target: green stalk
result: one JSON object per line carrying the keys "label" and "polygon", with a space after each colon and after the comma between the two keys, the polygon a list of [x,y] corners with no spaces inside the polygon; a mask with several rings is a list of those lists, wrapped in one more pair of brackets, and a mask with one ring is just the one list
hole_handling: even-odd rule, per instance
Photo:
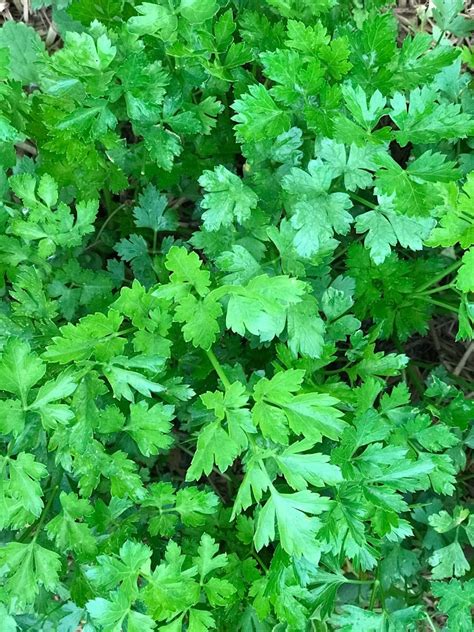
{"label": "green stalk", "polygon": [[58,492],[59,488],[59,482],[52,489],[45,506],[44,507],[38,520],[24,531],[22,535],[18,539],[19,542],[24,542],[28,538],[31,533],[35,532],[35,534],[32,541],[35,542],[47,517]]}
{"label": "green stalk", "polygon": [[208,349],[210,350],[206,350],[207,357],[208,357],[214,369],[221,381],[223,385],[226,390],[230,388],[231,384],[225,373],[225,372],[222,366],[219,362],[212,349]]}
{"label": "green stalk", "polygon": [[434,48],[436,48],[440,43],[445,33],[445,30],[442,30],[436,42],[435,43]]}
{"label": "green stalk", "polygon": [[437,632],[437,630],[433,623],[432,619],[431,618],[427,612],[424,613],[428,624],[430,628],[433,632]]}
{"label": "green stalk", "polygon": [[379,580],[377,578],[374,583],[374,584],[371,595],[369,605],[369,611],[373,611],[375,604],[377,594],[380,584]]}
{"label": "green stalk", "polygon": [[35,530],[35,534],[32,541],[36,541],[36,540],[47,517],[58,492],[59,488],[59,484],[57,484],[52,490],[47,502],[41,514],[36,526]]}
{"label": "green stalk", "polygon": [[429,298],[423,295],[420,295],[416,297],[428,303],[429,303],[447,310],[452,312],[456,314],[458,314],[458,309],[454,306],[444,302]]}
{"label": "green stalk", "polygon": [[268,573],[269,569],[267,565],[265,564],[256,550],[254,548],[253,552],[253,556],[258,563],[265,572],[266,573]]}
{"label": "green stalk", "polygon": [[366,206],[371,209],[376,209],[377,205],[354,193],[350,193],[350,197],[354,200]]}
{"label": "green stalk", "polygon": [[415,289],[415,293],[419,294],[424,292],[428,288],[434,285],[447,276],[456,270],[462,264],[462,260],[458,260],[448,267],[443,271],[437,275],[428,282],[421,286]]}
{"label": "green stalk", "polygon": [[422,294],[427,295],[429,295],[437,293],[451,289],[453,289],[453,284],[452,282],[445,285],[423,292]]}
{"label": "green stalk", "polygon": [[103,192],[104,204],[107,211],[107,215],[110,216],[113,211],[112,210],[112,197],[109,189],[105,187],[104,186]]}

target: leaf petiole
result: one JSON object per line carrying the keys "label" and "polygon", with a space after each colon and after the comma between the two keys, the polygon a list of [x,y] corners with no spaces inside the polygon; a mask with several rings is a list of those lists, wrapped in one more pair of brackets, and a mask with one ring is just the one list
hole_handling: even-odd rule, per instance
{"label": "leaf petiole", "polygon": [[375,209],[378,208],[377,205],[354,193],[350,193],[350,196],[353,200],[358,202],[366,206],[371,209]]}
{"label": "leaf petiole", "polygon": [[426,289],[431,287],[456,270],[461,266],[462,262],[461,260],[458,260],[455,262],[440,273],[436,275],[428,282],[417,288],[414,293],[418,294],[423,293]]}
{"label": "leaf petiole", "polygon": [[226,390],[230,388],[231,384],[225,373],[224,369],[217,358],[212,349],[208,349],[210,350],[206,350],[206,354],[223,385]]}

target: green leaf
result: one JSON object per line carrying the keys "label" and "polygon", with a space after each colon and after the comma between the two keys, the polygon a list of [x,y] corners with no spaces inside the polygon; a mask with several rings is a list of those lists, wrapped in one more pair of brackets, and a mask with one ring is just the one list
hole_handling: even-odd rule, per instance
{"label": "green leaf", "polygon": [[376,185],[379,192],[388,197],[393,196],[393,205],[396,212],[402,215],[421,217],[428,217],[441,200],[440,191],[430,183],[433,179],[433,174],[440,172],[439,180],[446,181],[456,178],[456,172],[453,168],[453,163],[446,163],[443,155],[428,153],[428,157],[424,154],[410,163],[406,171],[389,156],[379,156],[377,159],[380,166],[376,176]]}
{"label": "green leaf", "polygon": [[444,69],[449,68],[452,63],[459,57],[459,50],[457,47],[445,46],[440,46],[432,47],[432,38],[431,34],[422,32],[417,32],[413,38],[409,36],[404,39],[400,52],[396,76],[398,85],[405,89],[415,88],[421,84],[428,83],[439,73]]}
{"label": "green leaf", "polygon": [[200,609],[192,608],[189,613],[189,623],[188,628],[189,632],[207,632],[210,630],[215,628],[215,622],[214,618],[211,613]]}
{"label": "green leaf", "polygon": [[408,109],[405,96],[401,93],[396,93],[392,99],[390,116],[397,126],[399,130],[394,132],[395,138],[404,147],[408,142],[419,143],[434,143],[443,139],[449,139],[464,138],[472,134],[474,127],[474,119],[467,114],[462,113],[459,105],[452,103],[436,103],[437,95],[427,87],[414,89],[410,94]]}
{"label": "green leaf", "polygon": [[291,429],[297,435],[301,434],[314,441],[320,441],[323,435],[335,440],[340,436],[346,424],[340,418],[344,415],[333,406],[338,403],[338,399],[323,393],[303,393],[295,395],[294,393],[300,390],[300,386],[305,372],[298,370],[290,370],[285,372],[278,373],[270,380],[263,378],[255,385],[254,392],[255,405],[252,412],[254,422],[259,425],[263,434],[273,440],[284,444],[288,443],[288,436]]}
{"label": "green leaf", "polygon": [[118,312],[112,310],[106,315],[99,313],[89,315],[81,319],[77,325],[68,324],[60,328],[62,335],[53,337],[53,342],[47,347],[43,356],[47,361],[63,364],[73,361],[87,360],[93,356],[100,360],[105,360],[122,352],[125,344],[125,339],[120,337],[119,330],[123,319]]}
{"label": "green leaf", "polygon": [[9,52],[9,71],[12,78],[25,84],[39,84],[41,70],[46,61],[46,57],[44,45],[38,33],[31,27],[20,21],[8,20],[2,25],[0,32],[0,48],[7,48]]}
{"label": "green leaf", "polygon": [[474,242],[474,230],[470,216],[472,207],[474,203],[474,171],[468,174],[461,192],[453,182],[443,197],[443,214],[437,226],[432,232],[427,242],[431,246],[451,246],[459,242],[463,248],[469,248]]}
{"label": "green leaf", "polygon": [[158,509],[159,513],[153,516],[148,527],[152,535],[158,534],[165,536],[173,534],[178,523],[178,515],[183,524],[187,526],[199,527],[205,524],[208,515],[216,514],[219,498],[212,492],[206,492],[193,486],[181,488],[175,495],[173,487],[170,483],[161,482],[152,484],[149,488],[147,497],[142,501],[142,506]]}
{"label": "green leaf", "polygon": [[149,228],[156,232],[161,231],[172,231],[176,229],[178,224],[176,214],[172,209],[167,209],[168,201],[165,195],[161,195],[153,185],[149,184],[144,191],[139,197],[139,205],[134,208],[133,213],[136,227]]}
{"label": "green leaf", "polygon": [[172,426],[171,422],[174,416],[174,407],[169,405],[165,405],[158,403],[150,408],[144,400],[130,406],[130,419],[126,426],[124,426],[123,431],[130,435],[137,445],[143,455],[148,456],[158,454],[160,450],[167,450],[172,444],[173,440],[170,434]]}
{"label": "green leaf", "polygon": [[331,621],[337,628],[343,632],[352,632],[355,628],[362,629],[367,632],[382,632],[386,627],[386,617],[385,612],[381,614],[365,610],[359,607],[351,605],[344,605],[341,614],[335,614],[331,617]]}
{"label": "green leaf", "polygon": [[464,255],[462,259],[462,265],[457,274],[456,285],[461,291],[466,293],[474,291],[474,248],[470,248]]}
{"label": "green leaf", "polygon": [[182,329],[184,339],[188,342],[192,342],[194,346],[208,350],[216,340],[220,328],[217,320],[222,314],[222,307],[212,297],[208,296],[203,300],[199,300],[191,295],[186,295],[179,303],[176,308],[175,315],[175,320],[180,323],[185,323]]}
{"label": "green leaf", "polygon": [[465,519],[469,517],[469,510],[458,506],[455,508],[452,517],[448,512],[444,510],[436,514],[430,515],[428,519],[430,525],[439,533],[445,533],[460,525]]}
{"label": "green leaf", "polygon": [[61,566],[60,556],[33,541],[28,544],[16,542],[10,542],[0,548],[0,563],[6,577],[4,588],[7,595],[17,603],[17,607],[31,606],[39,592],[41,586],[50,591],[54,591],[58,586],[59,580],[58,576]]}
{"label": "green leaf", "polygon": [[288,175],[283,178],[282,186],[289,196],[291,213],[291,224],[297,230],[294,240],[294,245],[298,253],[303,257],[309,257],[335,243],[332,240],[334,233],[344,234],[348,232],[353,219],[351,214],[346,211],[352,207],[352,203],[347,193],[338,192],[330,193],[329,191],[334,172],[332,168],[318,160],[311,160],[308,165],[308,172],[298,168],[293,168]]}
{"label": "green leaf", "polygon": [[213,392],[207,392],[201,395],[201,399],[205,407],[209,410],[213,410],[217,420],[226,422],[229,435],[231,439],[240,449],[248,447],[248,434],[252,434],[256,432],[255,428],[252,422],[250,410],[246,407],[249,397],[246,393],[244,385],[239,382],[235,382],[226,388],[225,393],[219,391]]}
{"label": "green leaf", "polygon": [[334,125],[336,139],[346,144],[354,143],[359,146],[367,144],[378,145],[387,141],[391,137],[387,127],[372,131],[386,111],[386,99],[378,89],[369,96],[360,85],[355,87],[347,83],[342,89],[342,93],[345,105],[353,120],[342,114],[336,116]]}
{"label": "green leaf", "polygon": [[199,24],[213,17],[218,12],[218,6],[216,0],[181,0],[179,10],[183,17],[192,24]]}
{"label": "green leaf", "polygon": [[456,540],[455,542],[435,551],[428,560],[433,568],[432,573],[433,579],[441,579],[456,576],[456,577],[463,576],[470,568],[463,551],[459,543]]}
{"label": "green leaf", "polygon": [[247,249],[237,244],[232,246],[231,251],[223,251],[216,260],[216,264],[220,270],[226,273],[222,280],[226,283],[234,285],[242,285],[247,283],[252,278],[259,275],[261,272],[260,264],[258,262]]}
{"label": "green leaf", "polygon": [[29,407],[32,410],[45,410],[50,403],[69,396],[75,391],[77,384],[72,374],[65,372],[59,375],[56,379],[47,382],[41,386],[35,399]]}
{"label": "green leaf", "polygon": [[200,544],[198,548],[198,556],[196,559],[196,566],[198,570],[201,581],[204,581],[210,573],[217,569],[224,568],[227,564],[227,554],[218,554],[219,546],[212,537],[205,533],[204,533],[201,538]]}
{"label": "green leaf", "polygon": [[153,269],[153,265],[148,251],[148,247],[147,243],[143,237],[135,234],[131,234],[129,239],[124,238],[115,245],[115,249],[121,258],[125,261],[130,262],[132,270],[138,280],[147,288],[157,281]]}
{"label": "green leaf", "polygon": [[390,254],[394,246],[398,243],[403,247],[415,251],[422,250],[424,241],[429,235],[434,224],[432,219],[420,217],[409,217],[386,210],[382,207],[359,215],[356,219],[355,227],[358,233],[367,233],[364,240],[365,247],[369,249],[372,260],[377,264],[383,263]]}
{"label": "green leaf", "polygon": [[271,139],[275,138],[290,128],[291,124],[289,115],[283,110],[278,107],[270,95],[268,91],[262,84],[250,86],[248,93],[242,95],[240,99],[236,100],[232,107],[237,113],[232,118],[237,124],[236,129],[239,139],[243,142],[255,142],[265,139]]}
{"label": "green leaf", "polygon": [[87,609],[93,620],[96,624],[100,625],[103,632],[120,632],[123,628],[124,621],[127,620],[127,629],[131,632],[150,632],[155,628],[155,624],[152,618],[147,615],[131,610],[130,598],[122,590],[112,594],[109,600],[98,597],[86,604]]}
{"label": "green leaf", "polygon": [[207,191],[200,205],[205,210],[202,216],[204,221],[203,227],[209,231],[215,231],[224,226],[229,226],[235,220],[239,223],[243,223],[251,217],[251,211],[257,207],[258,197],[248,186],[244,185],[241,179],[222,166],[218,166],[212,171],[205,171],[199,179],[199,184]]}
{"label": "green leaf", "polygon": [[81,521],[91,516],[93,512],[93,508],[87,500],[78,498],[77,494],[61,492],[60,497],[60,501],[62,508],[62,513],[55,516],[46,526],[46,530],[50,539],[54,539],[57,547],[64,551],[68,551],[73,550],[79,554],[90,555],[94,553],[96,549],[96,540],[89,526]]}
{"label": "green leaf", "polygon": [[139,15],[129,18],[127,25],[129,31],[136,35],[155,35],[164,41],[173,41],[177,28],[178,22],[176,17],[168,7],[163,5],[146,2],[134,7]]}
{"label": "green leaf", "polygon": [[155,162],[157,166],[166,171],[171,171],[173,167],[175,158],[181,154],[182,150],[182,146],[178,135],[162,127],[155,126],[148,129],[144,141],[146,147],[150,155],[150,158]]}
{"label": "green leaf", "polygon": [[438,606],[439,611],[448,615],[448,621],[449,629],[453,630],[461,630],[468,629],[472,624],[471,610],[474,597],[474,580],[472,579],[463,583],[453,578],[449,583],[445,582],[433,582],[431,585],[434,596],[440,599]]}
{"label": "green leaf", "polygon": [[458,36],[467,36],[474,28],[474,27],[468,18],[461,15],[465,6],[462,0],[435,0],[434,4],[433,15],[437,25],[442,32],[450,32]]}
{"label": "green leaf", "polygon": [[196,574],[198,569],[194,566],[186,570],[182,570],[185,558],[176,542],[170,541],[166,549],[165,557],[155,569],[147,585],[141,594],[150,616],[160,621],[176,617],[177,613],[183,612],[198,603],[200,595],[200,586],[193,578]]}
{"label": "green leaf", "polygon": [[329,458],[326,454],[316,453],[304,454],[308,446],[303,442],[295,442],[275,458],[282,473],[290,486],[296,490],[302,490],[307,488],[308,484],[318,487],[329,485],[334,485],[342,482],[342,475],[340,469],[336,466],[329,463]]}
{"label": "green leaf", "polygon": [[291,306],[288,311],[287,330],[288,328],[288,344],[290,348],[295,355],[299,354],[312,358],[319,358],[322,354],[324,343],[325,325],[323,321],[320,317],[317,310],[318,304],[312,297],[308,296],[301,302]]}
{"label": "green leaf", "polygon": [[122,587],[124,594],[132,596],[136,591],[136,583],[141,573],[147,575],[150,571],[150,565],[151,551],[149,547],[143,544],[128,540],[121,545],[118,555],[102,555],[98,556],[96,564],[88,569],[86,573],[89,580],[95,585],[108,591],[117,588],[118,586]]}
{"label": "green leaf", "polygon": [[343,143],[342,145],[331,139],[325,138],[317,142],[315,151],[316,157],[320,159],[331,168],[333,178],[343,177],[345,187],[350,191],[354,191],[358,188],[363,189],[371,185],[373,177],[371,171],[376,171],[376,164],[373,159],[376,152],[371,146],[359,147],[352,143],[347,151]]}
{"label": "green leaf", "polygon": [[251,280],[246,286],[239,286],[232,291],[227,307],[226,326],[243,337],[246,330],[259,337],[261,341],[268,341],[281,334],[285,327],[289,308],[301,301],[305,288],[305,283],[285,276],[271,277],[261,275]]}
{"label": "green leaf", "polygon": [[206,296],[210,283],[210,276],[209,272],[205,270],[201,270],[202,263],[195,252],[187,252],[185,248],[173,246],[168,253],[165,264],[166,268],[172,273],[170,277],[171,282],[175,284],[182,284],[187,287],[192,286],[200,296]]}
{"label": "green leaf", "polygon": [[8,465],[9,477],[7,480],[7,488],[10,495],[14,498],[18,498],[21,502],[23,507],[32,514],[37,517],[40,515],[43,504],[42,496],[43,494],[40,481],[47,476],[47,469],[43,464],[36,461],[33,455],[29,453],[20,452],[15,459],[9,459],[3,458],[2,468],[3,472]]}
{"label": "green leaf", "polygon": [[259,550],[275,539],[275,518],[277,522],[281,545],[288,554],[298,558],[302,556],[315,563],[319,560],[321,549],[317,541],[316,536],[320,526],[320,521],[313,516],[328,510],[330,506],[328,500],[310,491],[301,491],[291,494],[281,494],[271,487],[271,495],[259,513],[254,541],[256,549]]}
{"label": "green leaf", "polygon": [[[159,393],[166,390],[165,386],[146,377],[139,372],[111,364],[104,368],[104,374],[111,386],[115,396],[119,399],[123,397],[130,402],[134,402],[134,395],[133,391],[135,390],[146,397],[151,397],[151,393]],[[125,358],[125,364],[127,359]]]}
{"label": "green leaf", "polygon": [[187,471],[186,480],[190,481],[197,480],[204,474],[207,475],[211,472],[215,463],[222,473],[230,466],[241,451],[239,447],[229,436],[218,421],[206,425],[204,429],[200,432],[197,443],[197,447],[191,465]]}
{"label": "green leaf", "polygon": [[6,607],[2,604],[0,604],[0,615],[2,622],[3,627],[4,625],[4,632],[15,632],[18,628],[15,620],[12,616],[8,614]]}
{"label": "green leaf", "polygon": [[44,376],[46,369],[45,365],[36,354],[32,352],[29,344],[18,339],[12,339],[7,342],[0,360],[0,381],[1,389],[18,396],[24,405],[26,405],[28,394],[32,387]]}

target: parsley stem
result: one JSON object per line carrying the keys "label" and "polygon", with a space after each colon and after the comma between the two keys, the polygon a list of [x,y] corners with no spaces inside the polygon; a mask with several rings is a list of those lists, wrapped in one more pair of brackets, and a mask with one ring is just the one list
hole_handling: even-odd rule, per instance
{"label": "parsley stem", "polygon": [[52,489],[49,497],[43,509],[39,518],[36,522],[26,529],[18,540],[20,542],[24,542],[29,535],[33,532],[35,532],[35,534],[32,541],[35,542],[47,517],[50,509],[56,497],[57,493],[59,489],[59,482]]}
{"label": "parsley stem", "polygon": [[369,610],[373,611],[375,604],[375,602],[380,583],[378,579],[376,579],[374,583],[370,599],[369,606]]}
{"label": "parsley stem", "polygon": [[470,224],[474,221],[474,215],[471,215],[469,211],[465,211],[463,212],[459,212],[458,214],[459,218]]}
{"label": "parsley stem", "polygon": [[433,294],[453,288],[453,284],[452,282],[445,285],[434,288],[432,289],[421,293],[425,295],[429,295]]}
{"label": "parsley stem", "polygon": [[226,390],[230,388],[231,384],[225,373],[225,372],[222,366],[219,362],[217,358],[212,349],[210,349],[205,351],[214,369],[221,381],[223,385]]}
{"label": "parsley stem", "polygon": [[445,30],[442,30],[436,42],[435,43],[434,48],[436,48],[440,43],[445,33]]}
{"label": "parsley stem", "polygon": [[371,209],[376,209],[377,205],[354,193],[350,193],[350,197],[354,200],[366,206]]}
{"label": "parsley stem", "polygon": [[458,314],[458,309],[454,306],[444,302],[436,300],[426,296],[427,295],[420,295],[416,297],[424,301],[452,312],[456,314]]}
{"label": "parsley stem", "polygon": [[57,484],[51,492],[47,502],[41,514],[36,526],[35,534],[32,541],[35,541],[40,533],[42,525],[43,525],[49,513],[49,511],[56,497],[57,493],[59,489],[59,484]]}
{"label": "parsley stem", "polygon": [[426,611],[425,614],[424,612],[428,624],[430,628],[433,632],[437,632],[437,630],[433,623],[433,622],[430,616]]}
{"label": "parsley stem", "polygon": [[444,270],[440,273],[436,275],[429,281],[416,289],[415,293],[419,294],[424,292],[428,288],[434,285],[453,272],[461,265],[462,261],[458,260]]}
{"label": "parsley stem", "polygon": [[110,215],[112,212],[112,197],[110,191],[107,187],[104,187],[103,192],[104,205],[107,211],[107,215]]}
{"label": "parsley stem", "polygon": [[253,556],[258,563],[265,572],[266,573],[268,573],[269,569],[268,567],[263,561],[260,556],[254,548],[253,555]]}
{"label": "parsley stem", "polygon": [[126,205],[126,203],[122,203],[114,209],[113,213],[110,213],[103,223],[96,236],[95,241],[86,247],[83,251],[87,251],[94,248],[100,241],[101,236],[104,230],[108,224],[119,211],[123,209]]}

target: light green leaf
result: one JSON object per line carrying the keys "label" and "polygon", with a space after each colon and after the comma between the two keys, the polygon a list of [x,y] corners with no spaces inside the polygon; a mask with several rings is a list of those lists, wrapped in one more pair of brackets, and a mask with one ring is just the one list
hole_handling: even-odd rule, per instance
{"label": "light green leaf", "polygon": [[232,291],[227,308],[226,326],[241,336],[245,335],[246,330],[259,337],[261,341],[268,341],[281,334],[285,326],[289,307],[301,301],[305,288],[305,283],[285,276],[272,277],[261,275],[251,280],[246,286],[239,286]]}
{"label": "light green leaf", "polygon": [[456,285],[462,292],[466,293],[474,291],[474,248],[470,248],[464,255],[462,259],[462,265],[458,272],[456,280]]}
{"label": "light green leaf", "polygon": [[281,109],[274,101],[266,88],[261,84],[249,86],[249,92],[244,94],[233,104],[232,108],[237,112],[232,118],[237,123],[236,128],[239,139],[245,142],[256,142],[260,140],[275,138],[281,134],[289,130],[291,126],[291,119],[287,112]]}
{"label": "light green leaf", "polygon": [[216,0],[181,0],[179,10],[183,17],[192,24],[199,24],[213,17],[218,12],[218,6]]}
{"label": "light green leaf", "polygon": [[469,570],[470,566],[459,543],[457,541],[435,551],[429,559],[429,562],[433,568],[432,575],[433,579],[441,579],[455,576],[458,577],[462,576]]}
{"label": "light green leaf", "polygon": [[322,487],[326,485],[335,485],[342,482],[343,478],[340,469],[336,466],[329,463],[329,456],[319,453],[303,453],[310,447],[303,441],[294,443],[286,449],[279,455],[275,459],[282,473],[290,486],[296,490],[302,490],[307,488],[308,484],[318,487]]}
{"label": "light green leaf", "polygon": [[155,35],[164,41],[174,41],[178,23],[177,17],[172,12],[169,7],[154,3],[146,2],[134,7],[139,15],[129,18],[127,25],[130,32],[137,35]]}
{"label": "light green leaf", "polygon": [[0,548],[0,564],[6,577],[4,589],[9,598],[15,601],[17,608],[32,605],[42,585],[47,591],[54,591],[58,586],[58,576],[61,566],[60,556],[33,541],[28,544],[16,542],[10,542]]}
{"label": "light green leaf", "polygon": [[222,314],[222,308],[220,304],[209,295],[202,300],[198,300],[194,296],[189,294],[180,300],[175,311],[175,321],[181,323],[185,323],[182,328],[183,337],[187,342],[191,342],[196,347],[208,350],[216,340],[220,328],[217,320]]}
{"label": "light green leaf", "polygon": [[203,227],[209,231],[215,231],[224,226],[229,226],[234,220],[241,224],[250,218],[252,210],[256,208],[258,201],[258,197],[249,187],[244,184],[240,178],[222,166],[218,166],[212,171],[205,171],[199,179],[199,184],[207,191],[200,205],[205,210],[202,216],[204,221]]}
{"label": "light green leaf", "polygon": [[330,501],[310,491],[301,491],[291,494],[283,494],[278,492],[272,487],[270,497],[259,513],[254,541],[256,549],[259,550],[275,539],[275,518],[277,522],[280,541],[283,548],[288,554],[297,557],[304,556],[313,563],[318,563],[321,552],[316,536],[320,526],[320,521],[312,516],[328,510],[330,506]]}
{"label": "light green leaf", "polygon": [[143,455],[148,456],[158,454],[160,450],[166,450],[172,445],[173,441],[170,433],[172,426],[171,421],[174,416],[174,407],[170,405],[165,405],[161,403],[154,404],[150,409],[145,401],[141,401],[130,405],[130,419],[126,426],[122,430],[128,433],[136,443]]}
{"label": "light green leaf", "polygon": [[0,362],[0,388],[19,397],[25,406],[30,389],[44,376],[46,370],[46,366],[35,353],[32,352],[29,344],[19,339],[11,339],[5,346]]}

